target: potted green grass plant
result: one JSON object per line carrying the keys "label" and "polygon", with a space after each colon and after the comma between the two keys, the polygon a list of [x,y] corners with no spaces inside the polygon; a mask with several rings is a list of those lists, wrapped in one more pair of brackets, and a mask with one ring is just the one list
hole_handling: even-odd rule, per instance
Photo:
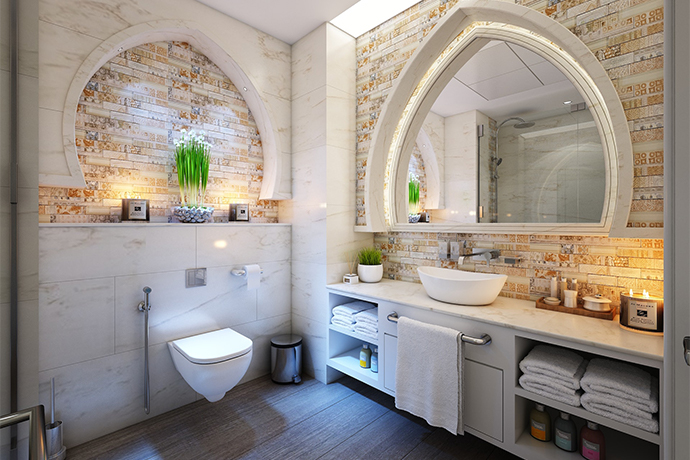
{"label": "potted green grass plant", "polygon": [[358,254],[358,276],[360,281],[368,283],[374,283],[379,282],[382,278],[383,273],[382,256],[382,252],[374,247],[368,247],[360,250]]}
{"label": "potted green grass plant", "polygon": [[207,222],[212,216],[214,208],[204,206],[204,199],[208,182],[210,159],[210,144],[206,141],[204,131],[197,133],[193,130],[188,132],[182,129],[180,138],[175,141],[175,158],[180,194],[180,205],[173,208],[173,214],[182,222],[189,222],[194,223]]}
{"label": "potted green grass plant", "polygon": [[411,223],[415,223],[419,221],[420,217],[420,184],[419,177],[412,173],[409,174],[408,189],[408,221]]}

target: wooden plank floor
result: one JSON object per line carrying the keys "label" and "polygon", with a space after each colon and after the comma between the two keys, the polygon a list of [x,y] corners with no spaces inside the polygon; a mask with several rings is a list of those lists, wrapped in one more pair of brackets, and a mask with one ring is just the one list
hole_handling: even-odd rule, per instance
{"label": "wooden plank floor", "polygon": [[219,402],[211,404],[204,399],[68,450],[68,460],[92,459],[135,460],[164,459],[274,459],[278,460],[299,459],[411,459],[512,460],[516,457],[471,435],[454,436],[445,430],[429,426],[425,421],[395,408],[393,398],[348,377],[327,386],[313,379],[307,379],[300,385],[277,385],[267,376],[236,387]]}

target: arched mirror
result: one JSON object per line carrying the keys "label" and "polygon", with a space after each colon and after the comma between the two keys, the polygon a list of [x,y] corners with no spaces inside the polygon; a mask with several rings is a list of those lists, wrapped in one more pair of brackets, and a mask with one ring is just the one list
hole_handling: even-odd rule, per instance
{"label": "arched mirror", "polygon": [[[419,212],[429,212],[432,222],[444,224],[461,223],[599,223],[604,217],[607,188],[606,161],[599,131],[586,101],[568,77],[546,58],[522,46],[503,40],[490,40],[461,67],[444,86],[429,110],[413,144],[408,166],[409,181],[407,199],[409,205],[408,221],[417,221]],[[443,175],[435,168],[427,167],[435,163],[444,165]],[[429,188],[429,182],[439,182],[438,186]]]}
{"label": "arched mirror", "polygon": [[[359,228],[365,231],[405,231],[616,235],[624,237],[632,195],[632,144],[621,102],[605,70],[588,48],[559,23],[520,6],[500,2],[472,1],[442,19],[409,61],[387,97],[373,133],[366,165],[364,205],[365,225]],[[411,223],[410,216],[428,210],[432,223]],[[501,16],[501,21],[487,20]]]}

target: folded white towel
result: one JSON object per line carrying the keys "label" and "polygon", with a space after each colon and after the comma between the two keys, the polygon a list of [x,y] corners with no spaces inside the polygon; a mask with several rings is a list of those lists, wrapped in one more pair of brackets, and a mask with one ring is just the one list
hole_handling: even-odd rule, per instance
{"label": "folded white towel", "polygon": [[580,390],[574,390],[561,386],[555,387],[548,384],[540,377],[528,374],[523,374],[519,379],[520,385],[526,390],[575,407],[580,406],[580,402],[582,391]]}
{"label": "folded white towel", "polygon": [[335,312],[332,317],[337,318],[350,324],[355,324],[355,322],[354,318],[350,315],[346,315],[339,312]]}
{"label": "folded white towel", "polygon": [[529,353],[519,364],[519,368],[525,373],[548,377],[559,380],[561,384],[575,390],[581,388],[580,384],[580,380],[584,374],[587,366],[586,360],[578,354],[569,350],[558,347],[547,345],[536,345]]}
{"label": "folded white towel", "polygon": [[658,412],[659,406],[658,379],[646,371],[626,363],[602,358],[596,358],[591,360],[581,381],[582,388],[587,392],[595,393],[604,396],[613,396],[625,401],[641,410],[652,413]]}
{"label": "folded white towel", "polygon": [[354,314],[354,318],[356,322],[369,323],[376,325],[378,324],[378,308],[374,308],[365,310],[358,313]]}
{"label": "folded white towel", "polygon": [[353,326],[353,330],[356,332],[364,334],[370,334],[376,336],[378,333],[378,328],[370,326],[371,325],[364,325],[359,323],[355,323]]}
{"label": "folded white towel", "polygon": [[365,338],[370,340],[372,342],[377,342],[378,340],[378,334],[374,333],[366,332],[353,331],[355,332],[359,332],[360,335]]}
{"label": "folded white towel", "polygon": [[354,321],[354,315],[365,310],[375,308],[375,305],[366,302],[360,301],[354,301],[346,304],[341,305],[337,306],[332,309],[332,313],[335,315],[336,314],[346,317]]}
{"label": "folded white towel", "polygon": [[378,321],[372,321],[371,319],[365,318],[359,318],[355,316],[355,322],[359,324],[370,325],[370,326],[378,328]]}
{"label": "folded white towel", "polygon": [[331,324],[342,327],[349,330],[353,331],[354,330],[353,325],[354,324],[346,320],[344,320],[337,316],[333,316],[331,319]]}
{"label": "folded white towel", "polygon": [[659,422],[656,416],[649,413],[645,413],[625,404],[620,402],[619,398],[603,396],[592,393],[584,393],[581,398],[582,406],[588,411],[620,422],[632,426],[654,433],[659,432]]}
{"label": "folded white towel", "polygon": [[399,317],[398,328],[395,407],[423,418],[431,425],[444,428],[455,435],[464,433],[462,414],[462,378],[463,348],[459,338],[459,332],[455,330],[420,322],[404,317]]}

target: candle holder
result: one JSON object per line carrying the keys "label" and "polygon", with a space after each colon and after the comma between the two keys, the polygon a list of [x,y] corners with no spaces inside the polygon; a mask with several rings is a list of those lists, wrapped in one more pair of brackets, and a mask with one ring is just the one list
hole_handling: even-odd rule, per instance
{"label": "candle holder", "polygon": [[663,307],[664,305],[663,298],[651,295],[645,290],[641,293],[634,293],[632,288],[629,293],[621,293],[620,298],[620,325],[625,329],[657,335],[663,335]]}

